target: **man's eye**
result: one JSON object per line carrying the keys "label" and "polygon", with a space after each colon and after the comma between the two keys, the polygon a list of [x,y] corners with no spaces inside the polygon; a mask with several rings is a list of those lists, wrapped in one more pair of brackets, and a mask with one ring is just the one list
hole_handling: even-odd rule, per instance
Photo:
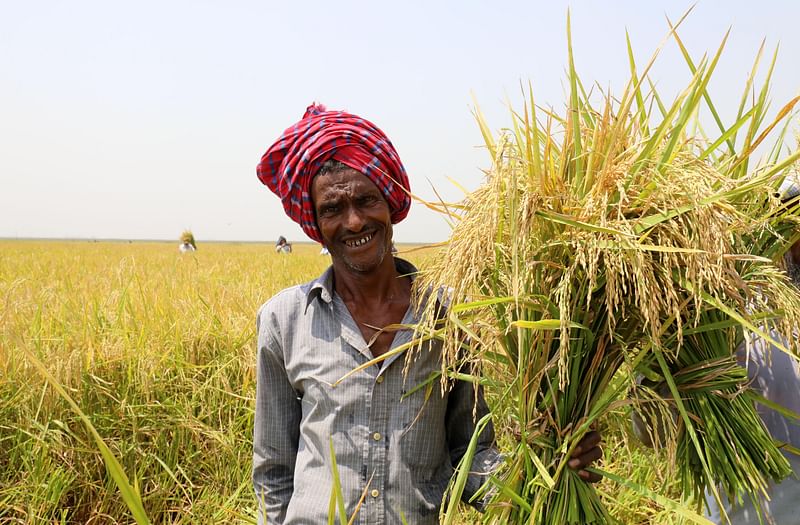
{"label": "man's eye", "polygon": [[322,212],[324,214],[330,214],[335,213],[338,211],[338,207],[333,205],[329,206],[327,206],[323,207]]}

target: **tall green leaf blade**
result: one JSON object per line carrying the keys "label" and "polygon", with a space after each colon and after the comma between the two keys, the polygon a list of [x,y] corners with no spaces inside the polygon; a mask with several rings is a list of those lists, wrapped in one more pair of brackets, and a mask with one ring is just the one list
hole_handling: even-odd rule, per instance
{"label": "tall green leaf blade", "polygon": [[139,494],[131,484],[122,466],[97,431],[88,417],[39,359],[23,347],[23,350],[27,358],[47,381],[70,406],[83,423],[92,436],[98,449],[102,456],[107,470],[117,486],[124,501],[138,525],[149,525],[150,521],[145,511]]}

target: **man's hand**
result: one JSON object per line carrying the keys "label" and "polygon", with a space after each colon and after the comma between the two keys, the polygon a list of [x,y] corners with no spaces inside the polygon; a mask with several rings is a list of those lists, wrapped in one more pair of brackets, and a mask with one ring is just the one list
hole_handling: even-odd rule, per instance
{"label": "man's hand", "polygon": [[589,431],[581,440],[572,452],[571,458],[568,462],[568,465],[571,469],[576,470],[580,478],[589,483],[594,483],[600,480],[601,476],[597,474],[588,472],[584,468],[590,466],[595,461],[599,460],[602,456],[602,450],[600,446],[601,440],[601,436],[599,432],[595,431]]}

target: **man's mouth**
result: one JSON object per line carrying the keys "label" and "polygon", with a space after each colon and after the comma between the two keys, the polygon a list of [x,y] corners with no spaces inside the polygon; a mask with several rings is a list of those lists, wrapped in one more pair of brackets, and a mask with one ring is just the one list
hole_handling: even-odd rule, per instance
{"label": "man's mouth", "polygon": [[353,248],[359,247],[365,244],[370,241],[373,237],[375,233],[369,233],[360,238],[345,241],[345,243],[348,247]]}

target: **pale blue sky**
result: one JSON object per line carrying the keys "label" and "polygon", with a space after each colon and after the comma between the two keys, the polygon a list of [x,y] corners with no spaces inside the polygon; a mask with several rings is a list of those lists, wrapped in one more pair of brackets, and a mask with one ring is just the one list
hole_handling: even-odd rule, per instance
{"label": "pale blue sky", "polygon": [[[506,101],[519,101],[519,81],[532,81],[539,102],[561,109],[566,58],[566,10],[571,7],[576,66],[585,83],[596,81],[619,92],[628,73],[624,28],[628,29],[640,63],[646,60],[667,32],[666,15],[676,21],[690,4],[682,1],[452,1],[364,2],[148,1],[46,1],[2,2],[0,23],[0,237],[176,238],[184,228],[191,228],[199,240],[271,240],[282,234],[295,241],[306,240],[299,228],[283,215],[278,199],[256,180],[255,167],[263,151],[317,99],[333,109],[346,109],[372,120],[390,136],[404,161],[415,193],[433,200],[432,184],[448,199],[460,195],[446,178],[452,177],[471,190],[479,184],[488,159],[471,112],[473,93],[494,130],[509,124]],[[695,57],[715,51],[729,25],[733,30],[710,91],[728,121],[734,111],[760,42],[766,37],[768,50],[781,46],[772,89],[773,113],[800,90],[800,1],[700,1],[679,32]],[[449,233],[445,221],[415,204],[408,219],[394,228],[399,242],[444,240]],[[665,93],[674,93],[689,80],[688,70],[670,41],[651,74]]]}

